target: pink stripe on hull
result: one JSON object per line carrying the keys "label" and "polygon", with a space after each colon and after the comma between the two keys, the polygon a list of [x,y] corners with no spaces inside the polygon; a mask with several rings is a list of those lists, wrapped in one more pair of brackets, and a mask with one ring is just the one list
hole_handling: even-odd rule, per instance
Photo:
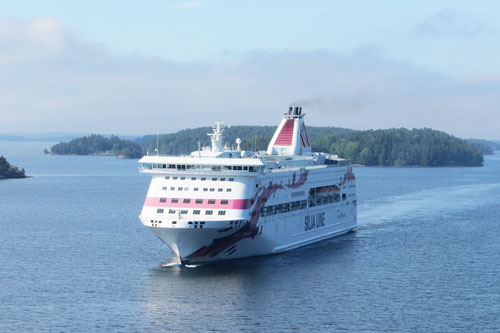
{"label": "pink stripe on hull", "polygon": [[[197,199],[202,201],[202,203],[196,203],[196,199],[190,198],[178,198],[178,202],[172,202],[172,198],[166,198],[166,202],[160,202],[161,197],[147,197],[144,203],[144,206],[153,207],[183,208],[205,208],[224,209],[222,208],[231,209],[248,209],[250,206],[250,199]],[[184,203],[184,199],[188,199],[191,201],[188,203]],[[209,204],[208,201],[213,200],[216,202],[213,204]],[[227,201],[227,204],[223,204],[222,201]]]}

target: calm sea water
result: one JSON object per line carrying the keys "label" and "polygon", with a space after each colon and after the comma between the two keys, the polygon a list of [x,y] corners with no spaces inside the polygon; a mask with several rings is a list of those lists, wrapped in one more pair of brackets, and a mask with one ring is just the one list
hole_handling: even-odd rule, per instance
{"label": "calm sea water", "polygon": [[136,161],[101,157],[44,156],[39,153],[50,143],[0,143],[0,152],[13,164],[24,167],[33,179],[0,181],[0,331],[248,331],[419,331],[500,332],[500,155],[486,157],[486,166],[477,168],[355,168],[358,185],[359,226],[357,232],[282,254],[196,267],[163,266],[173,258],[168,248],[140,224],[138,217],[151,178],[138,173]]}

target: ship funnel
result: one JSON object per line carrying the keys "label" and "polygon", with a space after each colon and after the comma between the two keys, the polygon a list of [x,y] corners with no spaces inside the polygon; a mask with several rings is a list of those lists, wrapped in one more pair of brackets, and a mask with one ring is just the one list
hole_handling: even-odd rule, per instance
{"label": "ship funnel", "polygon": [[268,146],[267,153],[271,155],[310,155],[312,151],[310,143],[303,118],[306,114],[302,114],[302,108],[298,106],[290,106],[287,113],[283,114],[283,118]]}

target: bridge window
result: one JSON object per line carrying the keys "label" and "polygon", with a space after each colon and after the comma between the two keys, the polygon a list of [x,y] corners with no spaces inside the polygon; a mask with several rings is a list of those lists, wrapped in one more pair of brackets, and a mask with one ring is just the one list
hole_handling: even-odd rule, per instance
{"label": "bridge window", "polygon": [[196,180],[196,177],[192,177],[191,179],[192,181]]}
{"label": "bridge window", "polygon": [[160,202],[163,203],[165,203],[167,200],[167,198],[160,198]]}
{"label": "bridge window", "polygon": [[157,213],[162,214],[164,211],[164,209],[162,208],[158,208],[157,211]]}
{"label": "bridge window", "polygon": [[210,188],[210,192],[214,192],[215,190],[215,188]]}
{"label": "bridge window", "polygon": [[225,205],[228,204],[228,200],[221,200],[221,204]]}
{"label": "bridge window", "polygon": [[218,188],[218,192],[223,192],[223,188]]}
{"label": "bridge window", "polygon": [[233,190],[230,188],[228,188],[227,187],[226,192],[230,192]]}
{"label": "bridge window", "polygon": [[189,199],[185,199],[184,198],[183,203],[190,203],[191,200]]}
{"label": "bridge window", "polygon": [[208,204],[215,204],[215,200],[208,200]]}
{"label": "bridge window", "polygon": [[212,215],[213,213],[213,211],[211,210],[206,210],[205,214],[208,215]]}
{"label": "bridge window", "polygon": [[170,177],[169,176],[165,176],[165,178],[167,181]]}
{"label": "bridge window", "polygon": [[176,210],[174,209],[169,209],[168,214],[175,214],[176,212]]}
{"label": "bridge window", "polygon": [[193,213],[195,215],[199,215],[200,214],[200,210],[194,210]]}
{"label": "bridge window", "polygon": [[197,191],[200,189],[198,188],[197,187],[192,190]]}
{"label": "bridge window", "polygon": [[226,211],[224,210],[222,210],[218,212],[218,215],[225,215],[226,213]]}
{"label": "bridge window", "polygon": [[187,214],[188,212],[188,210],[182,210],[181,209],[180,214]]}
{"label": "bridge window", "polygon": [[178,203],[178,198],[174,198],[170,201],[173,203]]}
{"label": "bridge window", "polygon": [[212,178],[212,181],[217,181],[217,178]]}
{"label": "bridge window", "polygon": [[196,199],[195,203],[198,204],[202,204],[203,203],[203,199]]}

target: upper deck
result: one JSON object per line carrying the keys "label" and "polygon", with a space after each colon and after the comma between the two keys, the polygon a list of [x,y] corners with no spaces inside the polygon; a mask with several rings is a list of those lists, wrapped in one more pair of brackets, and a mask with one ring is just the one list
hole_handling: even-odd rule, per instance
{"label": "upper deck", "polygon": [[297,169],[302,168],[309,168],[321,166],[329,167],[350,165],[350,161],[336,157],[320,153],[315,153],[310,156],[295,157],[275,155],[251,158],[226,158],[178,156],[145,156],[138,162],[141,163],[140,171],[147,173],[160,173],[170,174],[187,173],[195,175],[210,174],[216,173],[219,174],[239,176],[253,176],[264,173]]}
{"label": "upper deck", "polygon": [[225,128],[224,122],[217,122],[212,133],[207,134],[211,137],[212,146],[201,148],[186,156],[148,155],[139,160],[141,172],[169,174],[186,173],[197,175],[207,174],[212,175],[213,173],[238,176],[255,176],[263,173],[292,170],[302,168],[345,166],[350,164],[349,160],[342,159],[337,156],[324,153],[313,153],[303,119],[302,109],[298,107],[291,107],[285,114],[272,139],[267,150],[259,152],[242,151],[240,147],[241,139],[236,139],[236,148],[230,148],[223,144],[223,137],[222,133]]}
{"label": "upper deck", "polygon": [[187,172],[195,174],[204,174],[214,172],[229,174],[236,174],[240,175],[250,173],[261,173],[264,169],[265,164],[261,159],[255,158],[228,158],[206,157],[176,156],[146,156],[139,160],[141,164],[140,171],[151,173],[172,173]]}

